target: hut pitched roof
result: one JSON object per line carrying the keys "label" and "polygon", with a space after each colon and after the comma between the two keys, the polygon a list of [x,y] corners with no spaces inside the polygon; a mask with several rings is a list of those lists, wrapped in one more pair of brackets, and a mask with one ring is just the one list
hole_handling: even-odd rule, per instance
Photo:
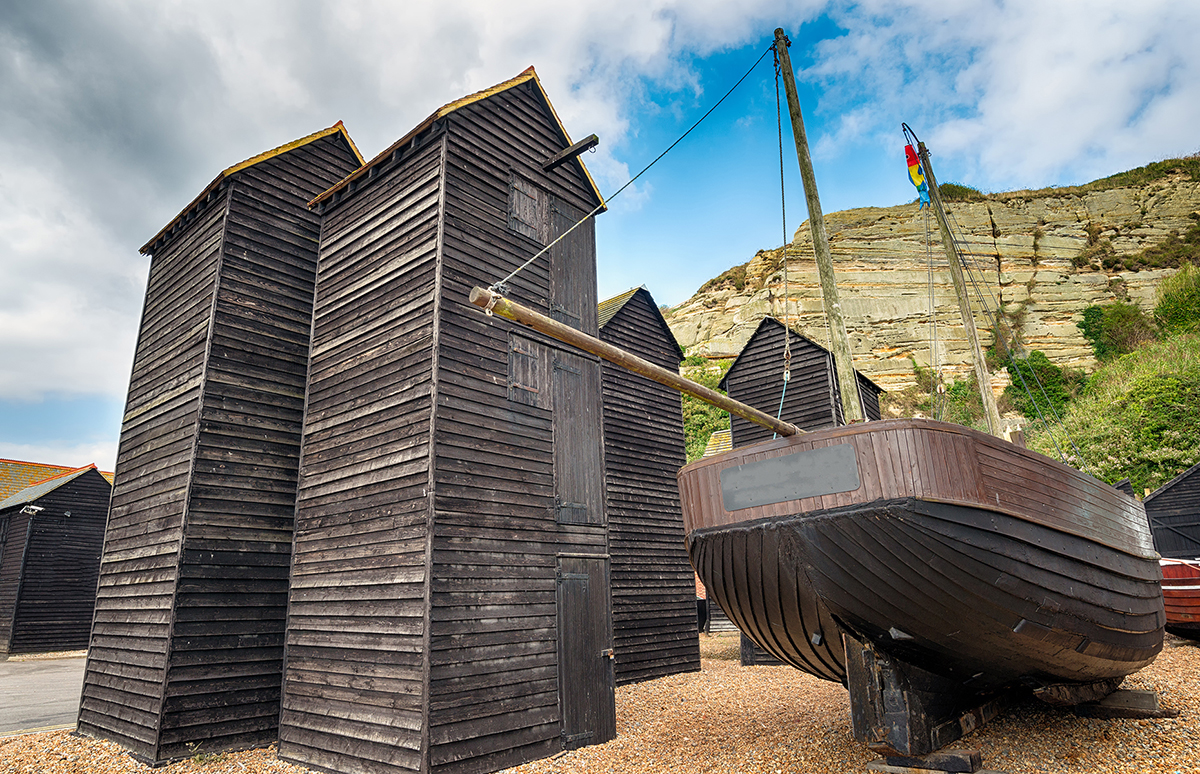
{"label": "hut pitched roof", "polygon": [[1155,490],[1150,494],[1146,496],[1143,502],[1150,511],[1153,507],[1153,501],[1161,495],[1182,483],[1189,480],[1194,477],[1200,477],[1200,463],[1198,463],[1181,473]]}
{"label": "hut pitched roof", "polygon": [[[531,81],[541,100],[551,116],[562,141],[568,147],[573,144],[542,86],[532,65],[516,77],[448,103],[435,111],[413,129],[361,167],[311,201],[308,206],[313,207],[333,197],[362,177],[369,174],[372,168],[390,158],[393,153],[445,116],[470,105]],[[572,160],[577,166],[602,208],[606,208],[603,197],[582,160],[577,157]]]}
{"label": "hut pitched roof", "polygon": [[331,135],[340,134],[344,139],[361,166],[365,161],[340,120],[335,125],[264,152],[229,167],[218,174],[214,180],[173,219],[138,251],[145,255],[194,209],[204,202],[211,193],[218,188],[226,178],[247,168]]}
{"label": "hut pitched roof", "polygon": [[713,431],[701,457],[708,457],[727,452],[733,449],[731,429],[727,428]]}
{"label": "hut pitched roof", "polygon": [[[66,466],[5,459],[0,459],[0,502],[35,484],[72,472],[83,469]],[[101,474],[111,485],[114,473],[101,471]]]}
{"label": "hut pitched roof", "polygon": [[65,472],[54,475],[27,487],[9,496],[0,503],[0,511],[16,506],[31,503],[79,477],[89,471],[98,469],[94,463],[77,469],[70,469]]}
{"label": "hut pitched roof", "polygon": [[[732,363],[718,386],[722,389],[727,389],[727,381],[730,373],[734,372],[738,366],[738,362],[754,340],[764,328],[771,326],[777,326],[785,329],[789,334],[803,339],[824,352],[829,353],[828,349],[771,316],[765,316],[748,340],[746,345]],[[856,369],[855,371],[857,378],[865,382],[875,389],[878,394],[886,391]]]}
{"label": "hut pitched roof", "polygon": [[628,304],[632,299],[640,294],[645,302],[653,311],[661,328],[665,338],[671,342],[680,359],[684,358],[684,353],[678,342],[649,291],[643,286],[639,286],[618,295],[602,301],[598,305],[598,326],[601,330],[616,317]]}

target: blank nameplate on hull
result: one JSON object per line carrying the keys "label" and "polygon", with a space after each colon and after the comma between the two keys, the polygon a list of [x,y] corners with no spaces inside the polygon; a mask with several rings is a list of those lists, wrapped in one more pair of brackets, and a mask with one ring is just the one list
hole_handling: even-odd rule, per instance
{"label": "blank nameplate on hull", "polygon": [[729,511],[856,490],[861,486],[855,450],[851,444],[841,444],[784,455],[725,469],[720,473],[724,509]]}

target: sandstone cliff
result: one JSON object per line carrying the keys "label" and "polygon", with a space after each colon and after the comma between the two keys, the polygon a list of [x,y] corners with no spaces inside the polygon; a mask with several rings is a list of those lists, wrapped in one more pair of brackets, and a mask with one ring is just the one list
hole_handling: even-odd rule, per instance
{"label": "sandstone cliff", "polygon": [[[976,267],[991,309],[997,301],[1027,350],[1042,350],[1055,364],[1092,369],[1092,352],[1076,326],[1085,307],[1125,299],[1152,310],[1158,280],[1173,270],[1106,270],[1091,253],[1134,254],[1194,225],[1200,205],[1200,183],[1185,174],[1174,174],[1147,184],[1088,192],[1074,189],[994,194],[981,201],[949,203],[950,216]],[[924,365],[931,364],[930,284],[937,327],[936,361],[950,380],[970,372],[968,353],[936,222],[913,203],[889,208],[864,208],[826,214],[826,223],[856,367],[888,391],[912,384],[911,358]],[[736,355],[764,315],[772,314],[824,346],[828,341],[808,222],[800,227],[787,251],[787,287],[783,278],[782,249],[765,250],[710,282],[690,299],[664,312],[670,327],[689,355]],[[975,317],[987,345],[992,337],[982,312]]]}

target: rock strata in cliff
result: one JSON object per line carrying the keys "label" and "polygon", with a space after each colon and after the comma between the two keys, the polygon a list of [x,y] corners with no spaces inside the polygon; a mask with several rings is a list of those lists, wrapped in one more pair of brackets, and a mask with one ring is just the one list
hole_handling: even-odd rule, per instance
{"label": "rock strata in cliff", "polygon": [[[1076,327],[1086,306],[1127,300],[1152,310],[1157,282],[1173,269],[1105,271],[1089,254],[1110,248],[1118,255],[1134,254],[1194,225],[1200,205],[1200,183],[1178,174],[1145,185],[1082,193],[1026,192],[993,195],[982,201],[949,203],[949,214],[981,281],[980,291],[992,309],[998,302],[1026,350],[1042,350],[1055,364],[1092,369],[1092,351]],[[970,371],[969,355],[936,222],[912,204],[886,208],[860,208],[825,215],[839,290],[857,368],[888,391],[913,384],[912,359],[923,366],[938,362],[949,379],[961,378]],[[691,298],[665,312],[670,328],[689,355],[736,355],[765,314],[773,315],[824,346],[828,340],[808,223],[798,229],[788,251],[787,288],[783,278],[781,249],[759,251],[749,262],[706,284]],[[991,338],[987,319],[980,312],[976,318],[987,347]],[[933,332],[930,309],[931,262],[936,347],[931,347]]]}

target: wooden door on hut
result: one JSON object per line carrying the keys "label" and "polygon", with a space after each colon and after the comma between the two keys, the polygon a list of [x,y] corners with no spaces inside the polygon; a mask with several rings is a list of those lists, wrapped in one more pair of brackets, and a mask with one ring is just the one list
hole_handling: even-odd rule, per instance
{"label": "wooden door on hut", "polygon": [[105,525],[112,485],[93,465],[62,473],[31,485],[0,500],[0,655],[75,650],[88,648]]}
{"label": "wooden door on hut", "polygon": [[141,250],[151,257],[148,284],[121,434],[78,726],[81,733],[115,741],[149,763],[273,742],[277,733],[289,566],[320,219],[306,203],[362,163],[341,123],[226,169]]}
{"label": "wooden door on hut", "polygon": [[1147,495],[1143,503],[1150,526],[1155,548],[1164,558],[1187,559],[1200,559],[1200,464],[1196,464]]}
{"label": "wooden door on hut", "polygon": [[[604,461],[610,552],[612,559],[612,601],[617,684],[622,684],[700,669],[694,572],[686,551],[676,472],[686,461],[680,393],[606,362],[602,366],[604,421]],[[599,303],[600,338],[659,366],[677,371],[684,355],[649,291],[641,286]]]}
{"label": "wooden door on hut", "polygon": [[[334,772],[490,772],[574,746],[605,741],[615,733],[608,539],[604,504],[599,361],[469,305],[469,290],[501,280],[584,214],[604,204],[572,145],[531,68],[517,77],[441,108],[361,169],[313,201],[323,220],[296,518],[280,734],[281,758]],[[596,335],[595,226],[590,219],[523,271],[506,280],[506,295]]]}
{"label": "wooden door on hut", "polygon": [[[843,424],[842,406],[832,352],[770,317],[764,317],[720,383],[729,396],[806,430],[814,430]],[[738,417],[731,417],[732,445],[738,447],[770,439],[772,431]],[[859,394],[864,413],[868,420],[880,420],[879,395],[884,391],[862,374],[856,372]],[[743,634],[741,652],[743,665],[770,665],[781,663]],[[783,376],[786,341],[790,343],[791,357],[790,376],[785,388]]]}

